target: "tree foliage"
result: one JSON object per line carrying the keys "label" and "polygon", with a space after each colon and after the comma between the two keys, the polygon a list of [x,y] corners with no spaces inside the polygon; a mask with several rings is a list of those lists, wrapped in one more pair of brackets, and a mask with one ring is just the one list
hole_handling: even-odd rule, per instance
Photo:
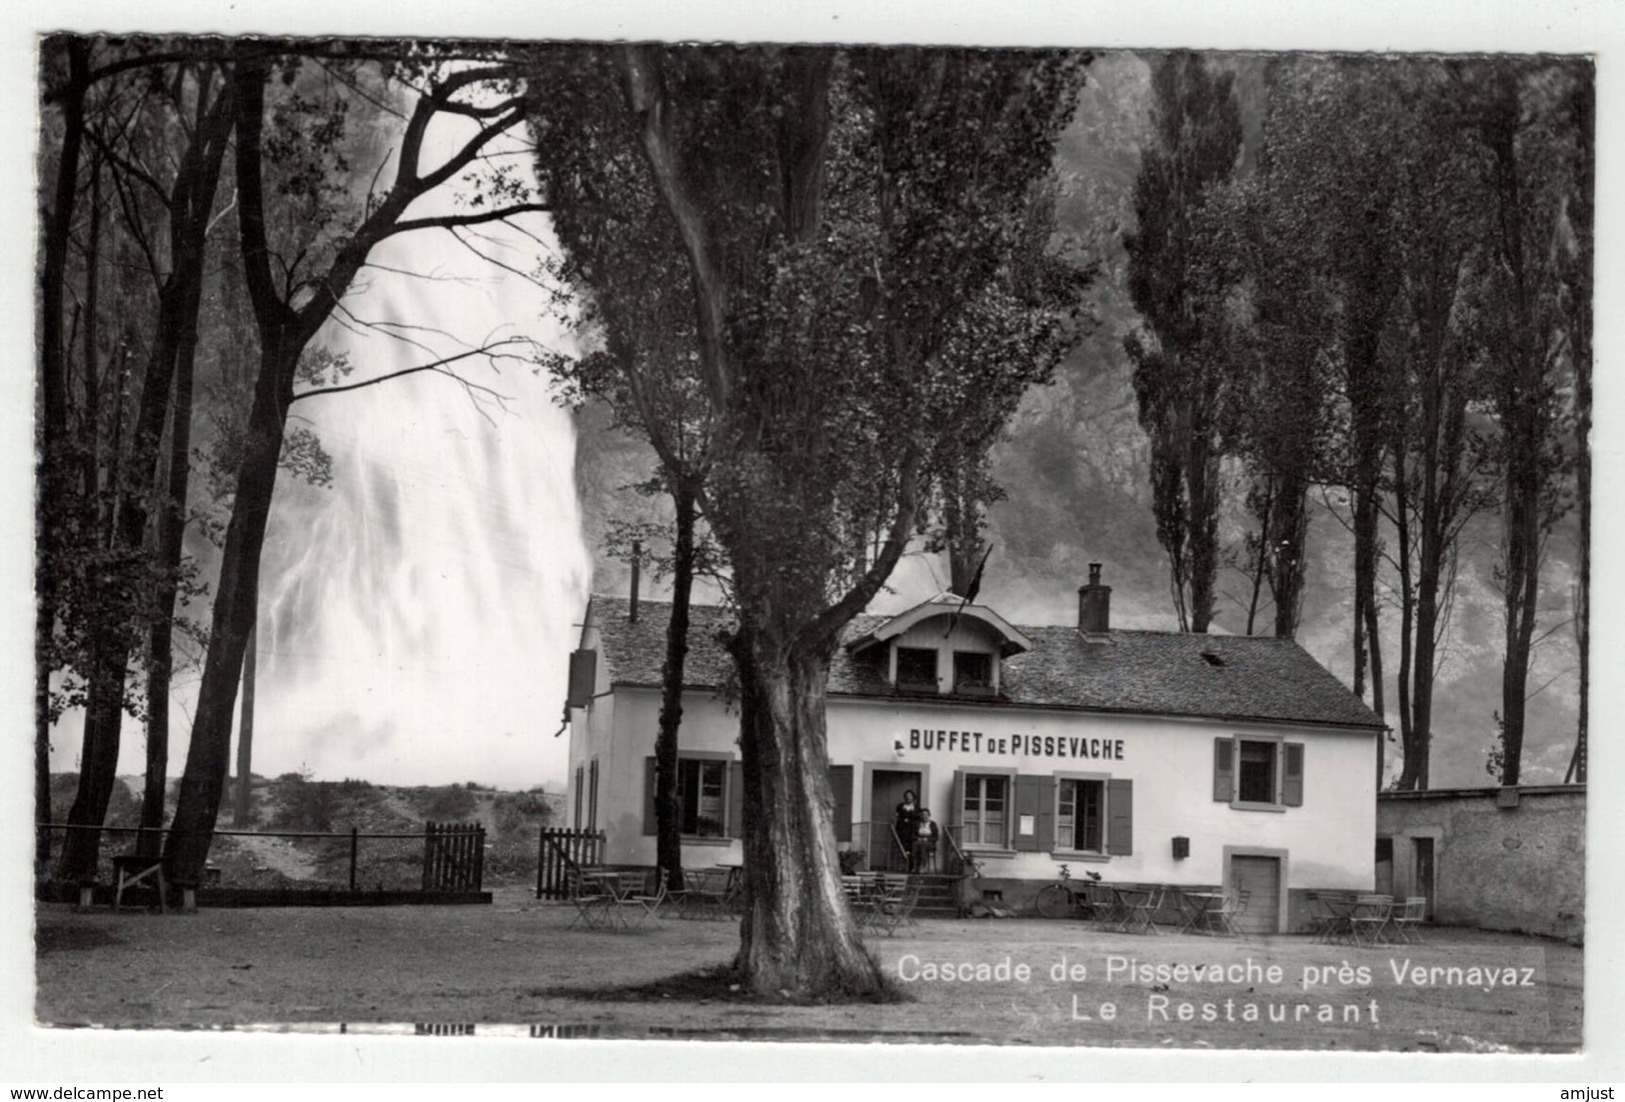
{"label": "tree foliage", "polygon": [[[730,644],[740,672],[748,910],[737,964],[755,990],[801,996],[872,991],[881,983],[841,904],[823,728],[824,675],[842,626],[874,596],[920,525],[940,474],[962,467],[963,441],[987,435],[1028,385],[1045,379],[1068,342],[1072,310],[1026,308],[1014,259],[1049,235],[1032,218],[1082,73],[1075,56],[944,51],[631,47],[604,51],[567,50],[538,62],[556,75],[537,99],[537,132],[565,247],[608,250],[603,238],[665,241],[692,309],[694,388],[711,422],[699,503],[726,557],[740,624]],[[640,274],[591,264],[578,267],[604,317],[633,317]],[[623,356],[629,390],[646,383],[650,372]],[[627,305],[609,307],[625,276]],[[1042,269],[1065,283],[1076,268]],[[625,194],[628,206],[611,210],[607,197]]]}

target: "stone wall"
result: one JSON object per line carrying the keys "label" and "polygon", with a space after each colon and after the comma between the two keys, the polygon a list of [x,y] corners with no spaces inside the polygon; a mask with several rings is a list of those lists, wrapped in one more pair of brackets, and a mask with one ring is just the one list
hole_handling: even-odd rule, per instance
{"label": "stone wall", "polygon": [[1585,785],[1569,785],[1383,793],[1378,798],[1377,837],[1392,839],[1391,882],[1383,884],[1387,870],[1378,865],[1378,888],[1398,896],[1423,893],[1417,877],[1418,839],[1432,840],[1434,871],[1432,921],[1444,924],[1534,933],[1580,942],[1584,935]]}

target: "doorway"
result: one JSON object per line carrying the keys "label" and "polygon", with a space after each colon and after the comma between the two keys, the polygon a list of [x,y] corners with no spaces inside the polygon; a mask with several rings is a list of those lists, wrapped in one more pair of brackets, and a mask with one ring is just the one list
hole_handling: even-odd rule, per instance
{"label": "doorway", "polygon": [[869,833],[869,868],[878,871],[907,871],[907,858],[892,835],[896,807],[903,802],[904,791],[913,791],[923,806],[922,775],[919,771],[876,769],[872,772],[870,809],[872,820]]}
{"label": "doorway", "polygon": [[1384,836],[1376,838],[1375,857],[1375,891],[1380,894],[1394,895],[1394,881],[1393,838]]}
{"label": "doorway", "polygon": [[1423,896],[1426,900],[1425,919],[1430,922],[1434,920],[1435,872],[1435,858],[1434,839],[1430,837],[1417,837],[1412,839],[1413,849],[1413,860],[1414,894]]}
{"label": "doorway", "polygon": [[1245,890],[1248,894],[1247,907],[1238,918],[1237,925],[1244,934],[1275,934],[1279,931],[1280,916],[1279,901],[1281,881],[1281,862],[1278,858],[1262,856],[1238,855],[1231,858],[1231,875],[1233,887],[1239,891]]}

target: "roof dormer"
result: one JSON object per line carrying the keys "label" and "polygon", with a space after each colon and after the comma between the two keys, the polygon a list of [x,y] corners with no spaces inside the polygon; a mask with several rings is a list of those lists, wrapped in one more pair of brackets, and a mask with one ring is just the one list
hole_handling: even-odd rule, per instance
{"label": "roof dormer", "polygon": [[1001,659],[1032,649],[1027,637],[987,607],[967,603],[953,593],[944,593],[880,624],[847,644],[854,656],[884,648],[886,679],[900,692],[993,696],[999,692]]}

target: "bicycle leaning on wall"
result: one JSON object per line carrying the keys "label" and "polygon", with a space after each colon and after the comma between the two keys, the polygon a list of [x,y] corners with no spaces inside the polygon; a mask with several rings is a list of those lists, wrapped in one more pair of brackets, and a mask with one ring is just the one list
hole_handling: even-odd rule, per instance
{"label": "bicycle leaning on wall", "polygon": [[1086,919],[1095,919],[1095,908],[1087,889],[1089,883],[1098,882],[1102,879],[1098,872],[1086,871],[1087,880],[1073,881],[1068,864],[1061,864],[1058,881],[1043,888],[1038,894],[1035,901],[1036,910],[1041,917],[1052,919],[1072,917]]}

